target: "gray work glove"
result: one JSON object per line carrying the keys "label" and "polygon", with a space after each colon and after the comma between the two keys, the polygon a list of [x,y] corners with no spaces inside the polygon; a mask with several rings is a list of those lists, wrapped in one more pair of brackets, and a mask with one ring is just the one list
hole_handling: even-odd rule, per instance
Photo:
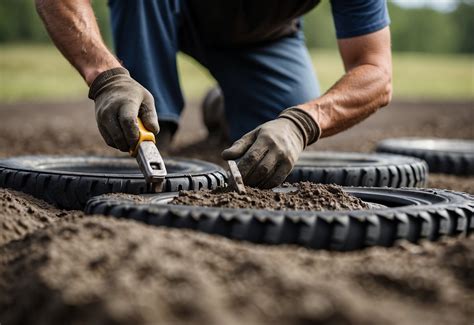
{"label": "gray work glove", "polygon": [[138,140],[139,136],[139,131],[136,117],[140,117],[146,129],[147,129],[156,135],[159,131],[158,121],[153,98],[150,92],[129,76],[129,72],[123,68],[115,68],[99,74],[90,86],[89,94],[89,98],[95,100],[95,114],[99,130],[106,143],[110,146],[125,152],[134,147]]}
{"label": "gray work glove", "polygon": [[245,184],[253,187],[268,188],[272,188],[281,184],[286,178],[291,171],[299,156],[306,146],[315,142],[319,139],[321,131],[319,126],[307,112],[299,108],[293,107],[282,112],[277,119],[265,123],[254,130],[246,134],[229,148],[223,151],[222,156],[225,160],[231,160],[241,158],[238,164],[240,170]]}

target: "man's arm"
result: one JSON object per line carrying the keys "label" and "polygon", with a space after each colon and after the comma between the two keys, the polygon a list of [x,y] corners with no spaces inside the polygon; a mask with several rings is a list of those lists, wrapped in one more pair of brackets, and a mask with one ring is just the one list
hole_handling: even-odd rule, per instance
{"label": "man's arm", "polygon": [[153,97],[150,92],[130,77],[129,73],[126,69],[122,68],[120,63],[108,49],[103,41],[89,0],[36,0],[36,7],[52,39],[58,48],[67,59],[79,72],[90,87],[89,97],[95,101],[96,118],[99,130],[106,143],[110,146],[126,152],[135,146],[139,136],[137,117],[140,117],[145,127],[156,135],[159,131],[159,127]]}
{"label": "man's arm", "polygon": [[121,67],[121,64],[107,48],[102,39],[90,1],[91,0],[36,0],[37,11],[43,20],[49,34],[55,44],[65,57],[79,72],[83,77],[89,86],[100,73],[113,68]]}
{"label": "man's arm", "polygon": [[224,159],[234,159],[241,158],[238,165],[244,180],[247,185],[265,188],[270,188],[281,184],[291,171],[301,152],[306,146],[317,141],[319,137],[330,136],[348,128],[361,121],[381,107],[387,105],[391,97],[391,64],[390,35],[389,28],[387,27],[379,31],[362,36],[339,40],[339,47],[346,71],[345,75],[326,93],[322,97],[283,111],[278,118],[266,123],[245,135],[222,153]]}
{"label": "man's arm", "polygon": [[345,39],[340,39],[338,43],[340,52],[345,66],[346,74],[320,98],[297,106],[308,112],[321,127],[321,137],[329,136],[340,132],[356,124],[390,102],[393,88],[391,84],[392,76],[391,47],[389,26],[381,30],[367,35]]}

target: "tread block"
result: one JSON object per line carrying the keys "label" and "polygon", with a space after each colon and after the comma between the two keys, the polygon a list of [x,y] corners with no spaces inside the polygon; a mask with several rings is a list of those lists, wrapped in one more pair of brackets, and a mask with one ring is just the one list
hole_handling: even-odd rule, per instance
{"label": "tread block", "polygon": [[421,186],[425,184],[428,174],[426,162],[416,158],[396,155],[378,154],[347,153],[339,152],[306,152],[300,158],[301,162],[297,162],[293,170],[285,181],[292,182],[307,181],[326,184],[332,183],[344,186],[391,187],[395,188]]}

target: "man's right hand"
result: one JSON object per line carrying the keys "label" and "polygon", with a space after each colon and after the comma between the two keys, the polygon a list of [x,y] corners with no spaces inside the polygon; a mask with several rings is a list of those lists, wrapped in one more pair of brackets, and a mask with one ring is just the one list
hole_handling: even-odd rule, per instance
{"label": "man's right hand", "polygon": [[116,68],[105,71],[98,75],[90,86],[89,97],[95,101],[95,110],[98,127],[101,134],[107,144],[122,151],[127,152],[136,145],[139,137],[139,133],[137,117],[140,117],[146,129],[157,135],[159,131],[158,121],[153,98],[150,92],[129,76],[129,72],[123,68]]}

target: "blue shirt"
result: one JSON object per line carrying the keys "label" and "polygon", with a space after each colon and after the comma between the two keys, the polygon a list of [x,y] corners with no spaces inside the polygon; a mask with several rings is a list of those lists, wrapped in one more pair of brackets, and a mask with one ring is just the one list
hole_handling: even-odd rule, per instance
{"label": "blue shirt", "polygon": [[375,32],[382,29],[390,24],[390,20],[386,0],[330,0],[337,38],[349,38],[363,35]]}

